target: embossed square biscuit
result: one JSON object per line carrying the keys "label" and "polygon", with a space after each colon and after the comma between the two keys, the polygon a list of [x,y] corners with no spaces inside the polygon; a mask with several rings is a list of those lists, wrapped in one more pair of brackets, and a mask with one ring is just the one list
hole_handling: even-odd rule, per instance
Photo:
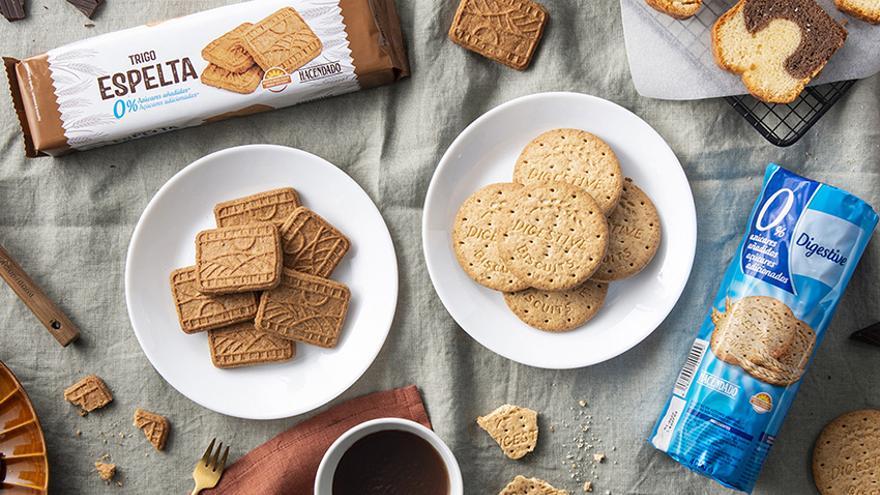
{"label": "embossed square biscuit", "polygon": [[249,94],[254,92],[259,86],[263,77],[263,70],[257,66],[253,66],[241,73],[234,73],[221,68],[213,64],[208,65],[201,74],[201,81],[206,85],[242,94]]}
{"label": "embossed square biscuit", "polygon": [[171,288],[181,328],[184,332],[189,334],[222,327],[232,324],[253,319],[256,315],[258,305],[256,295],[252,293],[244,293],[221,295],[202,294],[196,287],[196,266],[176,270],[170,276]]}
{"label": "embossed square biscuit", "polygon": [[547,12],[542,5],[530,0],[462,0],[455,15],[449,34],[451,40],[463,47],[518,70],[525,70],[531,61],[541,38],[548,18]]}
{"label": "embossed square biscuit", "polygon": [[314,212],[304,207],[300,207],[291,215],[280,229],[285,268],[325,278],[329,276],[350,248],[349,240],[339,231],[323,218]]}
{"label": "embossed square biscuit", "polygon": [[245,45],[257,64],[264,70],[268,70],[274,67],[280,67],[290,73],[298,69],[319,55],[323,48],[321,41],[296,10],[290,7],[284,7],[259,22],[243,34],[243,38]]}
{"label": "embossed square biscuit", "polygon": [[196,237],[197,287],[199,291],[208,294],[227,294],[271,289],[278,285],[282,267],[282,254],[278,229],[273,223],[256,224],[202,231]]}
{"label": "embossed square biscuit", "polygon": [[250,321],[219,329],[211,330],[208,334],[210,351],[213,364],[219,368],[232,368],[291,360],[295,354],[295,342],[273,334],[256,329],[254,323]]}
{"label": "embossed square biscuit", "polygon": [[214,211],[217,227],[227,227],[262,222],[271,222],[280,227],[285,221],[301,204],[297,192],[292,188],[280,188],[220,203],[215,206]]}
{"label": "embossed square biscuit", "polygon": [[83,411],[90,412],[103,407],[112,402],[113,398],[111,392],[102,379],[95,375],[88,375],[63,391],[65,400],[81,407]]}
{"label": "embossed square biscuit", "polygon": [[207,61],[225,70],[235,73],[242,73],[249,69],[255,65],[254,59],[244,46],[241,36],[254,25],[250,23],[243,23],[233,30],[214,40],[205,47],[202,51],[202,57]]}
{"label": "embossed square biscuit", "polygon": [[327,348],[336,346],[349,307],[350,291],[346,286],[338,282],[290,270],[284,269],[281,283],[277,288],[262,294],[256,321],[257,328],[290,339]]}

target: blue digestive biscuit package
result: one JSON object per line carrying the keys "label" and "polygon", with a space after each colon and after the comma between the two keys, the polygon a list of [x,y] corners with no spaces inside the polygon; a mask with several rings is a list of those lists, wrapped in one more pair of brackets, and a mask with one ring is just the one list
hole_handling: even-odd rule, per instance
{"label": "blue digestive biscuit package", "polygon": [[751,213],[745,236],[725,275],[711,309],[703,323],[675,383],[673,393],[653,431],[650,443],[683,465],[731,488],[750,493],[799,386],[800,381],[835,311],[844,290],[878,222],[877,214],[862,200],[842,190],[797,175],[772,163],[767,167],[761,194]]}

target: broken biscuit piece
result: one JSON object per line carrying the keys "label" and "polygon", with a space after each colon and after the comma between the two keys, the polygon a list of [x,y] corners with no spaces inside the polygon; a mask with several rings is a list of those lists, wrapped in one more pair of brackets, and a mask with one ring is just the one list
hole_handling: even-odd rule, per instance
{"label": "broken biscuit piece", "polygon": [[163,450],[170,428],[170,424],[166,417],[141,409],[137,409],[134,415],[134,426],[142,430],[146,437],[155,448],[159,451]]}
{"label": "broken biscuit piece", "polygon": [[69,387],[64,392],[64,398],[69,402],[80,407],[84,413],[90,412],[103,407],[112,402],[113,398],[111,392],[102,379],[95,375],[88,375]]}
{"label": "broken biscuit piece", "polygon": [[520,475],[515,477],[498,495],[569,495],[568,491],[556,488],[546,481],[536,478],[526,478]]}
{"label": "broken biscuit piece", "polygon": [[509,459],[518,460],[534,450],[537,444],[538,434],[537,412],[527,408],[507,404],[500,407],[486,416],[477,418],[477,422],[480,427],[489,433],[492,438],[497,442]]}

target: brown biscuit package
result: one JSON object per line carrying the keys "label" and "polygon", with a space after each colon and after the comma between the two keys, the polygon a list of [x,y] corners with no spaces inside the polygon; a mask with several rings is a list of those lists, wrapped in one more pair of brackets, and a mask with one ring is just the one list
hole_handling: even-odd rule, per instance
{"label": "brown biscuit package", "polygon": [[183,128],[279,108],[395,82],[409,75],[409,66],[394,0],[259,0],[222,7],[155,24],[133,28],[87,39],[23,60],[4,58],[12,98],[23,132],[27,156],[59,155],[75,150],[84,150]]}

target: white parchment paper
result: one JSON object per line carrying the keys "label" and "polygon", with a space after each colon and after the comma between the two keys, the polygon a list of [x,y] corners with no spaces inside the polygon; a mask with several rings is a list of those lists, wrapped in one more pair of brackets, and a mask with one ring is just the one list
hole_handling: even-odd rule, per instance
{"label": "white parchment paper", "polygon": [[[676,20],[651,8],[642,0],[621,0],[621,7],[626,49],[633,80],[637,90],[643,96],[662,99],[686,100],[745,94],[746,90],[737,76],[720,69],[713,60],[711,49],[711,27],[717,18],[737,2],[733,0],[706,0],[697,15],[684,21]],[[832,0],[817,0],[826,11],[840,22],[845,22],[848,36],[844,47],[835,54],[823,71],[810,85],[869,77],[880,71],[880,27],[848,16],[837,10]]]}

